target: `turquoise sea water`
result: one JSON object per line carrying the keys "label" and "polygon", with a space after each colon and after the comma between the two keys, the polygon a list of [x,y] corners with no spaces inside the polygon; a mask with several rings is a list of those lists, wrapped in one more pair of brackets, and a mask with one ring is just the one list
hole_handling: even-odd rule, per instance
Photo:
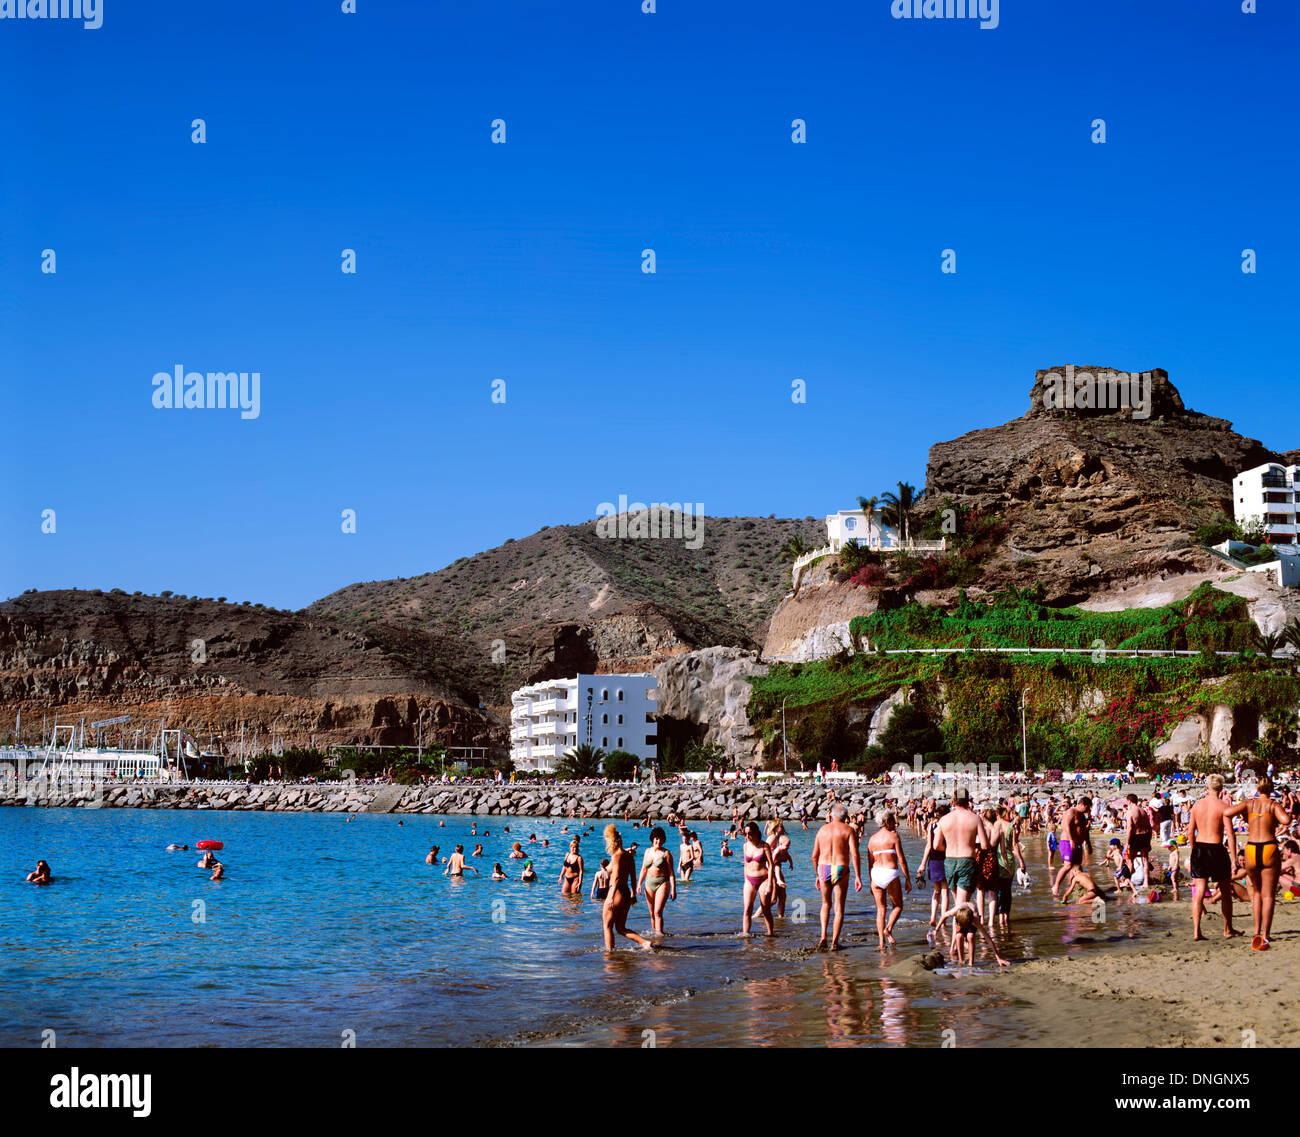
{"label": "turquoise sea water", "polygon": [[[562,897],[557,881],[573,821],[480,817],[476,838],[466,817],[359,815],[228,812],[0,808],[0,1046],[40,1045],[43,1030],[54,1030],[59,1046],[339,1046],[351,1030],[359,1046],[459,1045],[579,1030],[694,991],[713,990],[735,979],[775,980],[809,964],[808,951],[817,938],[815,897],[808,863],[813,835],[794,827],[791,902],[776,938],[739,939],[741,857],[717,857],[723,825],[700,825],[707,864],[668,907],[665,950],[648,955],[628,948],[608,957],[602,946],[599,902]],[[1071,930],[1061,916],[1028,897],[1019,906],[1040,955],[1060,951]],[[432,843],[446,856],[459,841],[469,851],[482,840],[481,876],[454,881],[423,861]],[[923,949],[928,909],[910,899],[897,934],[909,954]],[[866,887],[850,908],[850,950],[864,952],[874,910]],[[193,846],[200,839],[222,840],[227,879],[211,883]],[[541,878],[535,885],[518,882],[520,862],[505,859],[512,840],[523,841]],[[582,842],[590,875],[603,855],[600,821]],[[56,880],[45,888],[23,880],[39,857],[49,861]],[[1112,937],[1140,932],[1140,909],[1109,924]],[[649,843],[648,832],[620,822],[625,842]],[[647,931],[643,902],[633,907],[629,928]],[[517,879],[501,883],[488,879],[495,860]],[[806,900],[808,923],[795,923],[795,901]],[[1070,916],[1076,932],[1093,932],[1084,915]],[[908,832],[903,839],[913,863],[920,848]],[[190,852],[165,852],[170,842],[189,844]]]}

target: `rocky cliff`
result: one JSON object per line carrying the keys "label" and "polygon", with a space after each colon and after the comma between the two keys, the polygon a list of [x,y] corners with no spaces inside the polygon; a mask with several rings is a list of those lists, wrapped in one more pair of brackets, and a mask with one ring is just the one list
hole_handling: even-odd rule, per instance
{"label": "rocky cliff", "polygon": [[1147,417],[1137,418],[1131,408],[1107,409],[1060,407],[1053,376],[1071,375],[1077,383],[1108,370],[1089,365],[1038,370],[1024,417],[933,445],[930,451],[923,513],[932,514],[947,502],[1001,515],[1009,529],[1000,554],[989,561],[983,582],[1044,583],[1052,600],[1076,602],[1117,580],[1209,567],[1197,554],[1188,554],[1191,533],[1220,514],[1232,515],[1232,478],[1245,469],[1282,458],[1282,453],[1232,431],[1230,422],[1185,409],[1180,395],[1161,368],[1145,373]]}
{"label": "rocky cliff", "polygon": [[327,619],[188,598],[73,591],[28,594],[0,604],[0,714],[9,729],[22,711],[26,737],[34,741],[44,716],[91,721],[128,713],[150,738],[160,719],[190,731],[203,746],[214,736],[236,746],[241,726],[250,745],[256,732],[265,746],[273,729],[286,746],[414,742],[417,719],[423,711],[425,739],[455,745],[504,745],[505,728],[479,711],[474,692],[463,689],[441,660],[438,641],[395,628],[359,632]]}

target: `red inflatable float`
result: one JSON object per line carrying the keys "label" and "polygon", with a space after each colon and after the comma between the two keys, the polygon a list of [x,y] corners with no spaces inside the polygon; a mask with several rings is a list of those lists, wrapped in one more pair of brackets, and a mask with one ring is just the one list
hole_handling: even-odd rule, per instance
{"label": "red inflatable float", "polygon": [[202,840],[196,842],[195,848],[199,850],[220,850],[224,848],[223,842],[212,840]]}

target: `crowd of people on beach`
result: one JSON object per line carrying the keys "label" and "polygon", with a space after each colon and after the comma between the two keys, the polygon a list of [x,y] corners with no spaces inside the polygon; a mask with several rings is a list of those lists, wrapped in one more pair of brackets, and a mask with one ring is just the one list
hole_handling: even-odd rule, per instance
{"label": "crowd of people on beach", "polygon": [[[1276,896],[1293,899],[1300,893],[1300,845],[1295,832],[1300,797],[1287,788],[1276,794],[1270,777],[1232,797],[1220,775],[1211,775],[1200,798],[1165,788],[1144,801],[1133,792],[1107,800],[1088,794],[1013,793],[976,809],[967,789],[958,787],[948,800],[923,795],[875,812],[872,833],[865,812],[854,813],[829,790],[827,818],[814,837],[810,868],[821,900],[818,951],[841,949],[849,886],[862,892],[864,852],[879,947],[892,949],[906,891],[928,893],[928,944],[946,947],[949,960],[973,966],[979,942],[998,966],[1009,965],[999,950],[1011,928],[1012,898],[1032,885],[1024,838],[1042,836],[1051,898],[1062,905],[1101,905],[1126,897],[1137,904],[1179,899],[1190,884],[1193,939],[1204,940],[1201,925],[1207,906],[1219,905],[1226,938],[1241,935],[1233,926],[1233,900],[1250,902],[1254,922],[1253,949],[1268,950]],[[665,907],[677,898],[677,886],[705,867],[705,852],[700,835],[672,813],[659,826],[652,817],[623,821],[649,833],[649,847],[626,846],[619,825],[607,824],[603,834],[606,853],[592,879],[590,899],[601,902],[604,946],[612,951],[619,937],[650,951],[664,935]],[[797,869],[783,820],[743,821],[734,810],[730,829],[721,836],[719,860],[741,856],[741,936],[751,935],[755,914],[769,937],[785,914],[791,879]],[[562,893],[581,896],[587,873],[581,842],[593,827],[569,835],[558,879]],[[459,844],[450,858],[434,846],[425,860],[455,877],[472,868]],[[923,843],[915,879],[900,837],[903,824]],[[646,902],[649,935],[628,929],[628,918],[638,900]],[[532,860],[516,840],[508,857],[526,860],[521,880],[537,880]],[[1101,856],[1094,848],[1098,832],[1109,841]],[[672,828],[681,836],[676,853],[668,845]],[[496,863],[493,880],[510,879]],[[806,811],[798,823],[809,829]]]}
{"label": "crowd of people on beach", "polygon": [[[818,951],[841,949],[849,885],[863,891],[863,850],[880,949],[894,948],[906,891],[928,892],[928,944],[946,947],[949,960],[974,965],[978,940],[998,967],[1009,965],[999,949],[1011,927],[1012,898],[1032,885],[1023,839],[1042,836],[1052,899],[1062,905],[1101,905],[1125,897],[1137,904],[1180,899],[1189,883],[1193,940],[1205,940],[1201,924],[1208,906],[1218,905],[1225,939],[1245,935],[1233,925],[1234,902],[1251,904],[1254,951],[1268,951],[1276,900],[1300,898],[1299,795],[1266,776],[1232,794],[1221,775],[1212,774],[1199,798],[1165,787],[1144,801],[1133,792],[1104,801],[1099,794],[1016,792],[976,808],[967,789],[959,786],[948,799],[922,794],[876,811],[872,833],[865,812],[854,813],[828,789],[826,819],[815,834],[810,869],[820,898]],[[648,833],[648,846],[627,845],[616,822],[604,827],[605,856],[591,875],[589,898],[601,904],[604,947],[613,951],[619,936],[649,951],[665,936],[665,906],[678,898],[678,886],[703,870],[707,856],[699,833],[673,812],[660,825],[651,817],[623,822]],[[719,860],[741,857],[741,935],[750,936],[756,913],[766,936],[776,934],[775,920],[784,918],[796,864],[783,820],[744,820],[736,807],[720,840]],[[556,882],[564,895],[581,897],[589,874],[581,840],[595,831],[584,819],[560,832],[569,839]],[[476,874],[492,829],[487,826],[469,855],[461,842],[445,857],[434,844],[424,859],[451,879]],[[504,860],[518,862],[518,882],[535,883],[540,880],[530,849],[549,851],[550,837],[513,839],[506,823],[497,837],[511,842]],[[900,837],[902,824],[923,844],[915,879]],[[628,917],[637,901],[645,901],[650,935],[628,929]],[[197,867],[211,872],[210,881],[224,880],[225,868],[209,847]],[[43,859],[25,879],[47,885],[54,877]],[[516,879],[495,861],[491,880]],[[1098,834],[1109,841],[1100,857],[1095,848]],[[680,837],[675,854],[668,841],[671,829]],[[809,815],[802,809],[798,824],[809,830]],[[479,838],[477,819],[469,835]]]}

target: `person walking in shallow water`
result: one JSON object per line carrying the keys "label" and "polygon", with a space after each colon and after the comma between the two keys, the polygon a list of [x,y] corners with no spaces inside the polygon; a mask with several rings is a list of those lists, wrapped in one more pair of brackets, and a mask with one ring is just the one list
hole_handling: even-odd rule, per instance
{"label": "person walking in shallow water", "polygon": [[764,840],[759,825],[752,820],[744,825],[743,868],[744,878],[743,895],[742,935],[749,936],[754,904],[757,899],[761,918],[764,923],[766,935],[770,936],[774,934],[771,906],[772,899],[769,884],[775,871],[771,848]]}
{"label": "person walking in shallow water", "polygon": [[614,938],[616,933],[639,945],[644,950],[650,950],[655,945],[648,939],[626,928],[627,915],[635,899],[636,860],[634,855],[625,849],[617,826],[612,823],[605,828],[604,838],[610,861],[609,867],[610,883],[602,911],[605,951],[614,951]]}
{"label": "person walking in shallow water", "polygon": [[862,888],[859,845],[853,828],[846,824],[847,808],[840,802],[830,810],[830,819],[817,833],[811,858],[816,882],[822,897],[820,916],[821,936],[816,947],[820,951],[827,950],[827,928],[833,901],[834,905],[833,928],[829,946],[832,951],[839,950],[847,895],[849,865],[853,870],[855,890],[860,892]]}
{"label": "person walking in shallow water", "polygon": [[652,922],[652,929],[655,934],[664,935],[664,908],[667,901],[676,899],[676,878],[672,855],[666,847],[666,833],[661,827],[655,827],[651,833],[651,846],[645,853],[638,883],[638,894],[645,897]]}

